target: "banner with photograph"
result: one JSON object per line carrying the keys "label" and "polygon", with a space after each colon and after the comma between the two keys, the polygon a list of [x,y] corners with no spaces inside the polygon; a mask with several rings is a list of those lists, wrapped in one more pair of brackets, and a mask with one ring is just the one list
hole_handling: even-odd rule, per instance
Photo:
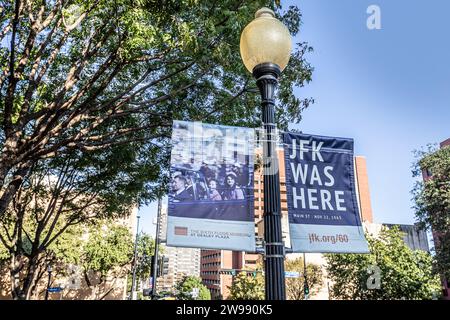
{"label": "banner with photograph", "polygon": [[361,222],[355,186],[353,146],[353,139],[329,137],[295,133],[284,133],[283,137],[285,158],[286,182],[290,235],[293,252],[369,253]]}
{"label": "banner with photograph", "polygon": [[254,193],[254,129],[208,124],[197,122],[174,121],[173,125],[171,163],[170,173],[171,179],[168,210],[167,233],[167,246],[234,250],[255,252]]}

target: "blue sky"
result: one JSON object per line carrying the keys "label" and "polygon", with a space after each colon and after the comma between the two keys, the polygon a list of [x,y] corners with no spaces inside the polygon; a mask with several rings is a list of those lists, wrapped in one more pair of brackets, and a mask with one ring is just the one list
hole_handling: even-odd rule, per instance
{"label": "blue sky", "polygon": [[[450,13],[450,2],[443,0],[376,0],[300,0],[281,2],[286,9],[291,4],[298,5],[303,15],[303,25],[295,41],[307,41],[315,50],[306,57],[314,67],[313,81],[304,88],[299,88],[294,92],[301,97],[313,97],[317,102],[304,112],[301,123],[291,126],[306,133],[354,138],[355,144],[355,154],[366,156],[367,162],[374,222],[411,224],[415,222],[410,191],[415,183],[410,170],[414,157],[412,151],[430,143],[437,143],[450,137],[450,49],[448,17]],[[377,4],[381,11],[381,30],[369,30],[366,25],[368,6]],[[156,204],[140,209],[143,231],[154,233],[152,219],[156,212]]]}

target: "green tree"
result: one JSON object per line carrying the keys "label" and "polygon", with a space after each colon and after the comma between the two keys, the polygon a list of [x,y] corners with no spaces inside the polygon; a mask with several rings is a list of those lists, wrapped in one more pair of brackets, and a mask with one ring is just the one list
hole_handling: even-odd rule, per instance
{"label": "green tree", "polygon": [[396,228],[389,229],[384,228],[378,237],[366,236],[369,244],[370,254],[326,254],[327,272],[332,283],[331,296],[336,299],[366,300],[370,299],[377,300],[384,299],[388,300],[395,299],[431,299],[439,290],[439,282],[437,278],[432,272],[432,259],[429,253],[419,250],[412,250],[403,242],[403,234]]}
{"label": "green tree", "polygon": [[[160,166],[166,168],[169,156],[168,143],[173,119],[252,126],[260,125],[260,110],[254,81],[242,64],[239,53],[239,40],[242,29],[253,17],[256,10],[269,3],[294,35],[298,33],[301,22],[300,10],[294,6],[282,11],[280,4],[262,0],[244,1],[231,0],[216,2],[193,0],[171,1],[93,0],[50,1],[12,0],[4,1],[0,15],[0,129],[0,218],[4,215],[24,180],[36,164],[49,159],[60,159],[79,151],[86,153],[98,151],[110,153],[116,145],[128,145],[131,149],[132,163],[142,161],[147,167],[157,165],[158,169],[148,177],[146,187],[160,186],[166,176]],[[305,59],[305,55],[312,50],[307,43],[299,43],[293,49],[291,61],[281,80],[277,108],[278,120],[282,128],[286,128],[288,121],[300,121],[301,111],[311,103],[313,99],[302,99],[293,95],[293,88],[302,86],[311,79],[312,69]],[[110,162],[127,155],[124,148],[119,154],[112,152]],[[91,175],[101,174],[102,166],[91,166]],[[149,153],[154,157],[145,160]]]}
{"label": "green tree", "polygon": [[[198,277],[192,276],[186,276],[176,284],[176,289],[177,293],[176,297],[180,300],[211,300],[210,292],[206,286],[202,284],[202,280]],[[192,295],[193,289],[198,289],[198,295],[195,299]]]}
{"label": "green tree", "polygon": [[[448,146],[437,150],[431,146],[428,151],[417,151],[416,154],[417,161],[414,166],[413,175],[420,178],[413,190],[416,216],[424,229],[432,229],[434,240],[434,251],[435,271],[450,280],[450,147]],[[430,175],[424,182],[422,179],[422,171],[427,171]]]}
{"label": "green tree", "polygon": [[[173,1],[132,0],[46,1],[15,0],[5,1],[0,14],[0,145],[0,240],[10,253],[9,262],[14,299],[26,299],[39,273],[46,250],[56,239],[74,225],[107,217],[127,216],[132,206],[154,200],[167,189],[171,125],[174,119],[248,126],[260,126],[259,96],[256,92],[254,79],[244,68],[239,55],[239,35],[243,28],[254,17],[254,12],[269,1],[229,1],[214,2],[193,0]],[[293,51],[291,60],[283,75],[278,92],[277,116],[280,127],[285,129],[289,121],[300,121],[302,111],[313,99],[301,99],[293,94],[293,88],[302,86],[311,80],[312,68],[304,58],[311,49],[307,43],[298,43]],[[296,6],[284,10],[277,4],[273,7],[294,36],[299,30],[302,15]],[[23,282],[15,276],[25,271]]]}
{"label": "green tree", "polygon": [[[152,236],[146,233],[141,233],[138,238],[137,252],[136,263],[136,279],[148,280],[152,273],[153,258],[155,247],[155,241]],[[129,277],[128,277],[127,290],[130,294],[132,283],[132,274],[133,270],[131,267],[130,272]],[[158,251],[158,256],[160,260],[164,252],[164,246],[160,244]],[[134,256],[131,264],[134,265]]]}
{"label": "green tree", "polygon": [[264,282],[264,278],[260,272],[256,272],[256,275],[249,275],[245,272],[241,272],[234,277],[232,284],[229,288],[230,292],[229,300],[263,300],[265,297]]}
{"label": "green tree", "polygon": [[[290,300],[304,300],[304,285],[305,281],[304,274],[304,267],[302,258],[298,258],[293,260],[285,260],[285,270],[298,272],[302,275],[298,278],[286,278],[286,288],[287,298]],[[310,290],[310,296],[313,290],[321,286],[323,282],[322,275],[322,270],[320,266],[312,263],[306,263],[306,271],[308,286]]]}
{"label": "green tree", "polygon": [[85,270],[90,270],[99,272],[103,278],[112,269],[117,266],[123,266],[130,263],[132,256],[132,245],[131,234],[127,227],[113,224],[101,226],[104,228],[97,228],[100,227],[90,228],[87,242],[83,248],[83,266]]}
{"label": "green tree", "polygon": [[[20,299],[25,299],[29,298],[35,282],[40,278],[46,260],[53,259],[47,255],[52,251],[47,249],[62,236],[79,225],[91,224],[100,219],[100,224],[106,218],[114,219],[129,214],[136,199],[142,193],[143,179],[133,176],[146,173],[139,164],[133,165],[127,157],[122,157],[115,162],[108,160],[110,154],[106,152],[102,154],[73,154],[71,159],[53,159],[33,167],[31,175],[27,176],[19,188],[13,199],[13,204],[1,218],[0,240],[9,253],[8,260],[13,298]],[[68,247],[72,245],[78,248],[77,239],[68,234]],[[91,169],[93,165],[101,167],[101,173],[97,175],[92,173]],[[117,148],[129,148],[124,145]],[[24,277],[16,277],[19,273]]]}
{"label": "green tree", "polygon": [[[98,290],[105,281],[107,275],[113,275],[114,279],[125,276],[129,272],[133,255],[133,242],[131,238],[131,234],[127,227],[112,223],[96,226],[89,228],[88,241],[84,244],[81,261],[85,279],[89,287],[93,288],[92,289],[91,299],[101,299],[114,289],[114,284],[107,292],[99,292]],[[100,281],[92,282],[91,278],[98,279]]]}
{"label": "green tree", "polygon": [[[155,251],[155,241],[151,235],[144,233],[140,234],[138,239],[137,254],[137,277],[141,279],[145,279],[151,276],[152,271],[151,266],[152,268],[152,261]],[[158,255],[160,259],[164,251],[164,247],[160,243],[158,250]]]}
{"label": "green tree", "polygon": [[[58,237],[35,257],[31,255],[35,245],[29,233],[21,242],[23,246],[19,250],[23,251],[20,261],[25,277],[17,279],[16,288],[21,288],[28,281],[25,299],[39,299],[37,289],[40,281],[44,280],[48,265],[52,266],[54,280],[61,276],[68,276],[68,269],[70,265],[78,266],[87,284],[92,290],[91,299],[100,299],[107,295],[112,289],[107,292],[99,291],[108,275],[115,279],[125,276],[130,270],[132,259],[132,250],[133,244],[130,232],[127,227],[119,225],[115,221],[104,220],[91,224],[75,225],[68,228]],[[25,223],[26,230],[33,232],[35,227]],[[36,259],[34,264],[28,263],[31,256]],[[31,277],[30,266],[35,268]],[[9,252],[6,258],[10,258]],[[15,292],[11,293],[15,298]]]}

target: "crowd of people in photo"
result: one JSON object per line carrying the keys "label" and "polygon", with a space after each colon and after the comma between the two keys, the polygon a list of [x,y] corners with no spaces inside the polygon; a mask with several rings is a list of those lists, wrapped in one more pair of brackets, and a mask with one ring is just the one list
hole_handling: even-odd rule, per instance
{"label": "crowd of people in photo", "polygon": [[243,166],[236,161],[234,164],[224,164],[220,165],[203,163],[197,168],[193,165],[189,164],[172,168],[172,172],[171,191],[169,196],[173,202],[180,202],[202,200],[222,201],[233,200],[238,200],[245,199],[250,185],[251,180],[250,173],[247,166]]}

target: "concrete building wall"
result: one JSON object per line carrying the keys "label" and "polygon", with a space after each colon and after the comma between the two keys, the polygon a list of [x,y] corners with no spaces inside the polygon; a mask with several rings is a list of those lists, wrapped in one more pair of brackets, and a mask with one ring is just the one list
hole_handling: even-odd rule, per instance
{"label": "concrete building wall", "polygon": [[[161,276],[157,278],[157,289],[159,292],[164,291],[174,292],[173,291],[177,283],[182,280],[186,276],[193,276],[200,277],[200,270],[201,250],[196,248],[189,248],[165,246],[163,256],[169,259],[168,262],[168,274]],[[159,236],[160,244],[165,245],[167,238],[167,216],[168,210],[166,205],[162,204],[161,208],[161,212],[159,220],[160,225]]]}
{"label": "concrete building wall", "polygon": [[440,148],[442,148],[446,146],[450,146],[450,138],[449,138],[445,140],[440,143]]}
{"label": "concrete building wall", "polygon": [[364,222],[372,223],[373,221],[372,209],[371,204],[369,186],[367,170],[367,165],[365,157],[361,156],[355,156],[355,169],[356,177],[360,208],[360,212],[363,223]]}
{"label": "concrete building wall", "polygon": [[231,287],[233,279],[233,275],[224,273],[227,270],[236,270],[236,274],[240,271],[246,270],[247,271],[256,270],[258,263],[259,255],[249,253],[226,250],[201,250],[201,277],[204,285],[210,290],[212,299],[223,299],[225,300],[229,297],[230,293],[229,287]]}
{"label": "concrete building wall", "polygon": [[168,258],[168,274],[157,278],[157,285],[158,291],[172,291],[178,282],[182,280],[186,276],[193,276],[200,277],[200,249],[191,248],[173,247],[166,246],[163,255]]}
{"label": "concrete building wall", "polygon": [[373,223],[369,224],[365,223],[364,227],[367,232],[376,237],[378,236],[381,231],[383,227],[390,229],[396,226],[404,235],[403,240],[408,247],[413,250],[421,250],[429,253],[429,246],[426,231],[419,229],[417,224],[412,225],[398,224],[389,224]]}
{"label": "concrete building wall", "polygon": [[[239,265],[239,261],[236,261],[237,256],[233,255],[233,251],[223,250],[222,251],[221,269],[234,269]],[[233,279],[233,276],[228,274],[221,274],[220,277],[221,278],[220,287],[221,298],[224,300],[228,299],[229,295],[230,295],[230,291],[229,287],[231,287]]]}
{"label": "concrete building wall", "polygon": [[413,250],[420,250],[424,251],[429,252],[429,248],[428,239],[426,231],[419,229],[417,224],[412,225],[394,224],[382,224],[388,228],[398,227],[400,231],[404,233],[404,237],[403,239],[407,246]]}
{"label": "concrete building wall", "polygon": [[221,297],[222,291],[222,275],[218,272],[222,268],[223,262],[222,263],[223,257],[221,250],[201,250],[200,276],[201,276],[203,284],[210,290],[212,299],[216,299]]}

